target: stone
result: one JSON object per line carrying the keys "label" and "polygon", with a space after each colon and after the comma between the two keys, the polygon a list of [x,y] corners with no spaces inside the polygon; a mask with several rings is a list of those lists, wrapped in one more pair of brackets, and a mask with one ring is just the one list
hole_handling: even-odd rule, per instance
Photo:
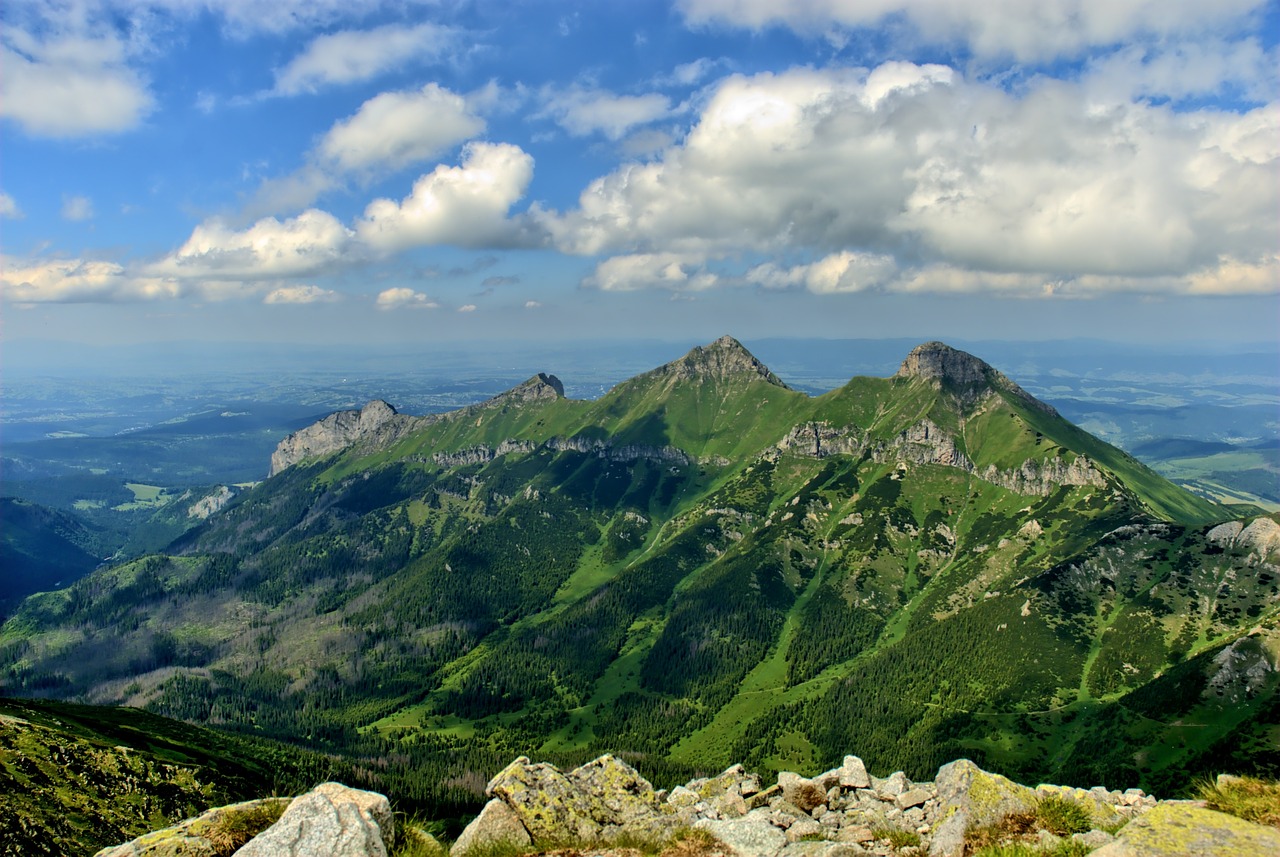
{"label": "stone", "polygon": [[1248,822],[1226,814],[1184,803],[1162,803],[1124,827],[1114,841],[1092,852],[1092,857],[1255,857],[1280,854],[1280,830]]}
{"label": "stone", "polygon": [[326,783],[292,801],[280,819],[236,852],[237,857],[309,857],[318,853],[334,857],[385,857],[394,842],[394,824],[386,796],[347,787],[336,783]]}
{"label": "stone", "polygon": [[821,841],[807,841],[787,844],[781,852],[780,857],[856,857],[867,854],[866,850],[855,844],[849,843],[837,843]]}
{"label": "stone", "polygon": [[827,791],[811,780],[793,776],[784,783],[780,773],[779,778],[779,784],[782,788],[783,797],[786,801],[807,813],[826,802],[827,798]]}
{"label": "stone", "polygon": [[959,857],[963,850],[964,835],[969,829],[996,824],[1013,813],[1034,812],[1037,802],[1036,793],[1028,787],[1020,785],[1000,775],[985,772],[970,760],[962,759],[948,764],[939,769],[935,782],[938,795],[938,812],[943,820],[935,832],[929,851],[930,857]]}
{"label": "stone", "polygon": [[895,800],[895,804],[899,809],[906,810],[913,807],[923,806],[931,797],[930,791],[919,788],[912,788],[898,795]]}
{"label": "stone", "polygon": [[694,825],[696,829],[705,829],[722,842],[738,857],[777,857],[787,843],[786,835],[774,826],[758,818],[749,816],[745,818],[727,821],[701,820]]}
{"label": "stone", "polygon": [[870,827],[862,826],[857,827],[847,827],[842,829],[838,836],[838,840],[842,842],[858,843],[871,842],[876,839],[875,835]]}
{"label": "stone", "polygon": [[603,755],[566,775],[547,763],[532,764],[527,757],[519,757],[491,780],[487,788],[489,794],[502,799],[514,812],[534,841],[552,841],[568,839],[595,840],[622,826],[644,836],[661,838],[673,831],[675,819],[662,814],[655,789],[634,768],[610,755]]}
{"label": "stone", "polygon": [[493,798],[484,807],[481,812],[463,831],[449,852],[452,857],[459,857],[477,846],[506,845],[521,847],[532,845],[532,839],[514,811],[499,798]]}
{"label": "stone", "polygon": [[862,760],[858,756],[846,755],[839,770],[839,784],[845,788],[869,788],[871,784],[868,773]]}
{"label": "stone", "polygon": [[788,827],[785,834],[788,841],[792,842],[796,842],[808,837],[815,837],[821,835],[823,831],[822,827],[818,822],[808,818],[797,819],[797,820]]}
{"label": "stone", "polygon": [[215,857],[226,848],[218,833],[220,826],[231,816],[257,815],[263,818],[262,830],[268,828],[290,804],[290,798],[269,798],[242,802],[209,810],[195,818],[186,820],[174,826],[145,834],[129,842],[100,850],[94,857]]}

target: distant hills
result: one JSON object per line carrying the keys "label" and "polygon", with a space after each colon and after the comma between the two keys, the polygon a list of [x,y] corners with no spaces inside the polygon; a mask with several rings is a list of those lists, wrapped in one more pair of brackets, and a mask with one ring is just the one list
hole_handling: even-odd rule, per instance
{"label": "distant hills", "polygon": [[857,377],[821,396],[795,390],[728,336],[620,384],[595,401],[567,399],[560,379],[543,373],[488,401],[443,414],[409,417],[383,402],[332,415],[289,436],[272,457],[272,474],[158,554],[94,573],[66,589],[30,597],[0,631],[0,687],[6,692],[136,705],[188,720],[351,755],[396,751],[405,771],[430,762],[452,788],[483,785],[485,760],[520,753],[566,759],[617,751],[658,769],[712,771],[738,760],[758,769],[825,769],[853,750],[882,774],[899,768],[916,778],[961,755],[1018,778],[1177,790],[1194,773],[1222,769],[1280,773],[1276,662],[1280,647],[1280,527],[1275,516],[1246,515],[1192,494],[1066,420],[981,359],[936,342],[913,348],[892,378]]}

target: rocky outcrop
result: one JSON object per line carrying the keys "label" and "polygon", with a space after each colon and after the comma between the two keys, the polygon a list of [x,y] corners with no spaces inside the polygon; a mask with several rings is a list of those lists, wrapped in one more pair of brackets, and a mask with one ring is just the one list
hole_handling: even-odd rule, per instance
{"label": "rocky outcrop", "polygon": [[413,418],[398,414],[392,406],[381,400],[368,402],[361,410],[348,410],[336,412],[309,426],[291,434],[281,441],[272,455],[269,476],[273,476],[288,467],[301,461],[333,454],[360,442],[386,443],[404,434],[415,422]]}
{"label": "rocky outcrop", "polygon": [[1257,556],[1258,560],[1265,560],[1274,552],[1280,551],[1280,525],[1268,517],[1260,517],[1246,525],[1240,521],[1231,521],[1215,526],[1205,535],[1209,541],[1223,548],[1242,548]]}
{"label": "rocky outcrop", "polygon": [[380,794],[351,788],[338,783],[326,783],[297,798],[270,798],[218,808],[169,828],[149,833],[128,843],[101,850],[95,857],[221,857],[233,854],[239,857],[386,857],[395,843],[395,826],[388,798]]}
{"label": "rocky outcrop", "polygon": [[1190,804],[1169,802],[1158,806],[1120,831],[1115,841],[1105,845],[1092,853],[1092,857],[1238,857],[1280,854],[1280,831]]}
{"label": "rocky outcrop", "polygon": [[[732,857],[854,857],[858,855],[960,857],[977,849],[975,842],[1019,844],[1033,853],[1093,853],[1102,857],[1152,857],[1280,854],[1280,831],[1215,812],[1188,801],[1159,802],[1136,788],[1124,792],[1043,785],[1033,790],[962,759],[942,766],[933,782],[911,782],[901,771],[884,778],[871,776],[860,758],[847,755],[840,766],[811,777],[783,771],[775,784],[763,789],[760,777],[736,765],[713,777],[702,778],[659,792],[631,766],[609,754],[567,772],[521,756],[496,775],[486,787],[491,799],[451,847],[453,857],[556,848],[614,857],[639,853],[625,846],[640,841],[668,847],[661,853]],[[344,857],[380,857],[392,852],[399,835],[414,848],[436,849],[436,842],[410,825],[398,834],[385,796],[329,782],[291,801],[278,798],[232,805],[100,853],[97,857],[158,857],[234,855],[238,857],[301,857],[320,854]],[[248,811],[261,821],[242,841],[217,840],[218,830],[244,829],[247,825],[218,823]],[[710,834],[695,851],[683,850],[678,843],[691,830]],[[1062,806],[1073,806],[1071,830],[1061,826]]]}
{"label": "rocky outcrop", "polygon": [[818,458],[836,454],[860,455],[869,450],[871,458],[879,463],[896,464],[937,465],[958,468],[983,480],[1023,495],[1047,496],[1063,485],[1104,487],[1106,478],[1085,456],[1077,456],[1068,461],[1061,458],[1025,461],[1019,468],[1001,470],[992,465],[979,470],[959,446],[956,439],[928,419],[921,419],[889,441],[869,445],[863,432],[853,426],[835,427],[826,422],[810,422],[797,425],[775,446],[778,451]]}
{"label": "rocky outcrop", "polygon": [[[698,779],[664,793],[655,791],[634,769],[612,756],[605,756],[566,774],[546,763],[536,764],[521,756],[489,782],[490,802],[453,847],[453,857],[463,857],[471,850],[577,839],[605,843],[627,836],[661,842],[688,827],[707,831],[722,843],[728,853],[742,857],[843,857],[847,855],[910,853],[935,857],[962,857],[974,832],[1016,816],[1024,820],[1015,829],[1031,830],[1039,802],[1050,798],[1078,805],[1100,827],[1117,828],[1158,804],[1139,790],[1122,792],[1042,786],[1037,791],[983,770],[966,759],[941,767],[935,782],[913,783],[900,771],[882,779],[870,775],[860,758],[848,755],[839,767],[810,778],[783,771],[775,784],[763,789],[759,777],[736,765],[714,777]],[[1112,835],[1101,829],[1077,834],[1090,848],[1113,839]],[[1053,836],[1033,830],[1026,835]]]}
{"label": "rocky outcrop", "polygon": [[999,390],[1040,411],[1057,415],[1056,410],[1032,396],[1007,377],[977,357],[935,341],[916,346],[905,358],[895,377],[922,379],[950,392],[967,408],[972,408]]}
{"label": "rocky outcrop", "polygon": [[309,857],[322,854],[328,857],[386,857],[395,843],[395,830],[389,800],[381,794],[350,788],[337,783],[325,783],[292,801],[280,819],[236,852],[237,857]]}

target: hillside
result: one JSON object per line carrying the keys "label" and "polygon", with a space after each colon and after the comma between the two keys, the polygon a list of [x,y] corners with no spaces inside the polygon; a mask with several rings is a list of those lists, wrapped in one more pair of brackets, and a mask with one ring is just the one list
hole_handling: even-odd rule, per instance
{"label": "hillside", "polygon": [[[936,342],[913,349],[893,378],[859,378],[816,398],[791,389],[728,336],[619,385],[597,401],[568,400],[557,378],[543,373],[490,401],[433,417],[406,417],[382,402],[334,415],[289,437],[273,456],[273,474],[159,555],[97,572],[65,590],[31,597],[0,632],[0,687],[6,692],[128,704],[202,723],[356,755],[391,747],[411,765],[453,758],[461,746],[490,759],[521,752],[577,761],[605,751],[633,754],[652,775],[746,763],[764,770],[824,768],[853,746],[875,767],[920,777],[959,755],[1022,778],[1182,789],[1189,774],[1212,766],[1273,773],[1280,763],[1267,731],[1276,727],[1280,527],[1272,515],[1225,523],[1231,512],[1185,491],[1066,421],[985,362]],[[484,783],[477,757],[454,764],[452,785]]]}

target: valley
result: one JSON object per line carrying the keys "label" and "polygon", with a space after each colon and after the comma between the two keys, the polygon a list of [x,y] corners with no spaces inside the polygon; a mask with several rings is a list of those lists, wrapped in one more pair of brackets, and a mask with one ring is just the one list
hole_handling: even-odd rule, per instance
{"label": "valley", "polygon": [[577,763],[605,751],[626,754],[655,782],[743,763],[755,770],[820,770],[853,748],[877,771],[920,777],[961,755],[1013,777],[1177,792],[1206,770],[1280,773],[1276,660],[1280,652],[1280,522],[1257,505],[1223,506],[1181,489],[1128,454],[1087,433],[988,363],[936,342],[910,350],[890,377],[857,377],[816,395],[796,388],[727,336],[587,399],[545,374],[458,409],[412,414],[377,405],[310,424],[276,449],[272,477],[239,487],[223,506],[182,526],[168,543],[17,605],[0,634],[0,686],[6,694],[135,706],[237,734],[297,744],[377,767],[379,780],[417,805],[460,814],[495,766],[520,753]]}

